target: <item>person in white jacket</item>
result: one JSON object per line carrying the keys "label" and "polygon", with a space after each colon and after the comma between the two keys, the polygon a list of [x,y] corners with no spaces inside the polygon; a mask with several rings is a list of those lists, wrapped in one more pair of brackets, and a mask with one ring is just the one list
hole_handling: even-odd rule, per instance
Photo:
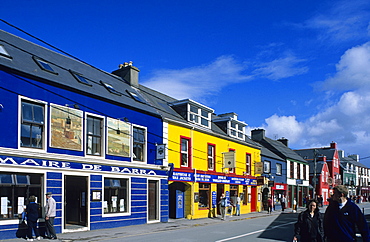
{"label": "person in white jacket", "polygon": [[56,215],[56,201],[52,198],[52,194],[53,193],[49,192],[45,194],[47,199],[45,207],[45,214],[46,234],[46,238],[51,239],[57,239],[57,238],[54,226],[54,219]]}

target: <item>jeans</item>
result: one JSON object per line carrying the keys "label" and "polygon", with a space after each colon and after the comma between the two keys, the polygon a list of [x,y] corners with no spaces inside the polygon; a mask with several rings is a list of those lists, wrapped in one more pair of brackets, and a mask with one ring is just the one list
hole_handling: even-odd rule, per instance
{"label": "jeans", "polygon": [[47,220],[45,220],[46,228],[46,233],[47,237],[56,238],[57,238],[54,226],[54,217],[49,217],[49,219]]}
{"label": "jeans", "polygon": [[32,237],[33,239],[32,234],[32,229],[34,232],[36,237],[39,237],[40,236],[37,226],[37,221],[35,221],[27,220],[28,229],[27,233],[27,237],[31,239]]}
{"label": "jeans", "polygon": [[235,214],[236,216],[240,216],[240,204],[236,204],[236,210]]}

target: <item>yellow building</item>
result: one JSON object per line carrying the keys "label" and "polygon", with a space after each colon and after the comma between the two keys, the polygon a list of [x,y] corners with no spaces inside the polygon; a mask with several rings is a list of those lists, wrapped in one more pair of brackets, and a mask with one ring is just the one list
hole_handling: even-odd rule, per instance
{"label": "yellow building", "polygon": [[[164,120],[164,135],[167,148],[167,156],[166,160],[172,168],[169,177],[169,217],[174,218],[186,218],[191,219],[209,217],[216,217],[219,212],[218,204],[220,196],[224,192],[230,202],[235,206],[240,197],[240,214],[247,213],[260,210],[257,191],[257,181],[254,172],[254,163],[260,162],[260,146],[249,139],[245,134],[246,124],[238,120],[235,112],[216,116],[211,109],[192,100],[184,100],[171,102],[171,108],[177,112],[183,119],[177,119],[168,114]],[[233,216],[236,212],[236,206],[231,207]]]}

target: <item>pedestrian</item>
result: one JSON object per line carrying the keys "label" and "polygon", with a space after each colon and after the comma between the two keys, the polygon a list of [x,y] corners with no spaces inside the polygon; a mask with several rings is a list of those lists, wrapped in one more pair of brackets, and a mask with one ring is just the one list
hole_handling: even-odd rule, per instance
{"label": "pedestrian", "polygon": [[285,195],[282,195],[282,197],[280,201],[281,203],[282,211],[284,211],[286,207],[286,199]]}
{"label": "pedestrian", "polygon": [[268,209],[268,214],[271,214],[272,210],[272,200],[270,196],[267,201]]}
{"label": "pedestrian", "polygon": [[240,216],[240,208],[241,198],[238,196],[236,199],[236,209],[235,216]]}
{"label": "pedestrian", "polygon": [[356,225],[358,230],[361,235],[363,241],[370,241],[369,228],[366,220],[359,207],[353,202],[347,198],[348,192],[348,188],[343,185],[338,185],[334,187],[334,193],[329,201],[329,205],[326,210],[324,218],[324,229],[326,238],[328,242],[334,242],[339,241],[343,242],[350,241],[356,241]]}
{"label": "pedestrian", "polygon": [[51,192],[47,192],[46,195],[47,201],[45,207],[45,213],[46,233],[46,238],[51,239],[57,239],[57,238],[54,226],[54,219],[56,215],[56,203],[52,196],[52,194]]}
{"label": "pedestrian", "polygon": [[221,220],[224,220],[225,218],[226,209],[227,205],[227,198],[226,198],[224,193],[223,192],[221,196],[218,205],[219,203],[219,207],[221,215]]}
{"label": "pedestrian", "polygon": [[293,200],[293,213],[296,213],[297,209],[297,202],[295,198]]}
{"label": "pedestrian", "polygon": [[307,200],[307,209],[299,214],[297,223],[295,224],[294,235],[293,241],[297,241],[300,236],[300,241],[305,242],[324,242],[324,237],[323,222],[322,215],[319,211],[318,204],[317,200]]}
{"label": "pedestrian", "polygon": [[318,195],[318,199],[319,207],[323,207],[323,199],[322,195]]}
{"label": "pedestrian", "polygon": [[33,241],[32,231],[33,231],[37,240],[39,240],[41,239],[37,226],[37,221],[39,217],[39,213],[40,207],[36,202],[36,197],[32,195],[32,196],[29,197],[29,203],[26,207],[26,213],[28,229],[27,232],[27,237],[28,237],[27,241]]}

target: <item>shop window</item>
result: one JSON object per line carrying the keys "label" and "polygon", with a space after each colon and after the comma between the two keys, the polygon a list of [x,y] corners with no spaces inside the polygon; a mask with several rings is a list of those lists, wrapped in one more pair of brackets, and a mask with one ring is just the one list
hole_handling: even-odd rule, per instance
{"label": "shop window", "polygon": [[208,144],[208,152],[207,150],[208,158],[208,170],[215,170],[215,145],[211,144]]}
{"label": "shop window", "polygon": [[198,205],[199,209],[205,208],[209,208],[210,194],[210,184],[206,183],[199,183],[199,201]]}
{"label": "shop window", "polygon": [[128,192],[129,180],[127,179],[109,178],[105,178],[104,181],[104,202],[103,204],[104,214],[117,213],[126,213],[129,211],[128,204],[129,204],[128,197]]}
{"label": "shop window", "polygon": [[181,166],[184,167],[191,167],[190,161],[191,157],[190,148],[190,140],[189,138],[181,137]]}
{"label": "shop window", "polygon": [[248,186],[243,186],[243,190],[244,198],[242,200],[243,205],[247,205],[248,203]]}
{"label": "shop window", "polygon": [[232,203],[234,204],[236,203],[236,199],[238,196],[238,186],[236,185],[230,185],[230,198]]}
{"label": "shop window", "polygon": [[133,160],[136,161],[145,162],[146,156],[145,157],[146,149],[146,131],[144,128],[134,127],[133,128]]}
{"label": "shop window", "polygon": [[99,156],[101,155],[102,145],[102,119],[100,118],[95,117],[91,116],[87,116],[87,132],[86,147],[86,151],[88,155],[94,155]]}
{"label": "shop window", "polygon": [[[11,219],[18,219],[21,215],[24,210],[24,206],[28,204],[28,199],[32,194],[37,198],[36,202],[40,203],[42,199],[42,194],[41,190],[42,186],[42,180],[43,176],[39,174],[12,173],[11,173],[0,173],[0,220]],[[41,218],[41,210],[39,216]]]}
{"label": "shop window", "polygon": [[247,153],[246,156],[246,175],[251,175],[251,154]]}
{"label": "shop window", "polygon": [[42,149],[43,148],[44,134],[44,105],[42,105],[35,103],[24,101],[22,101],[21,110],[21,134],[20,143],[21,147],[26,147]]}

